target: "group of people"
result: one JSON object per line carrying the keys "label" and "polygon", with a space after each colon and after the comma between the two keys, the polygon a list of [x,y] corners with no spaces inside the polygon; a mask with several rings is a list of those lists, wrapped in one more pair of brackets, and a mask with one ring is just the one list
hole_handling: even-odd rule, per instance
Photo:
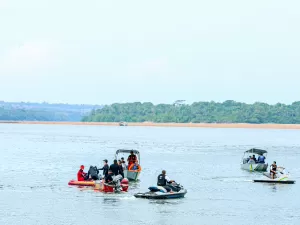
{"label": "group of people", "polygon": [[264,155],[262,154],[261,153],[258,157],[258,159],[256,159],[255,155],[251,156],[248,157],[250,158],[247,158],[247,163],[253,164],[258,163],[265,163],[265,159],[266,159]]}
{"label": "group of people", "polygon": [[102,170],[103,171],[103,179],[104,177],[106,183],[109,183],[113,181],[113,176],[121,175],[124,179],[124,170],[129,170],[136,171],[140,169],[138,162],[137,156],[135,155],[133,151],[131,151],[129,156],[128,157],[127,162],[128,160],[128,164],[127,166],[123,156],[119,161],[115,159],[111,165],[109,167],[108,163],[108,159],[103,160],[104,164],[102,168],[99,169],[95,166],[90,166],[88,173],[84,173],[84,165],[81,165],[79,170],[77,174],[77,177],[78,181],[93,180],[97,180],[102,179],[101,175],[100,177],[99,175],[99,171]]}

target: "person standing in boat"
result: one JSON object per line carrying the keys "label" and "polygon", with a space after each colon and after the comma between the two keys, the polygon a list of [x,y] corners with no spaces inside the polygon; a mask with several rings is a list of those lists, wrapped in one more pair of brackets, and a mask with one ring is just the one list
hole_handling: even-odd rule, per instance
{"label": "person standing in boat", "polygon": [[275,177],[276,172],[277,174],[276,169],[277,171],[277,165],[275,160],[271,166],[270,173],[270,174],[273,180]]}
{"label": "person standing in boat", "polygon": [[77,174],[77,177],[78,181],[82,181],[86,180],[86,175],[88,174],[84,172],[84,165],[81,165],[79,170]]}
{"label": "person standing in boat", "polygon": [[158,176],[157,181],[157,186],[160,186],[166,189],[168,193],[169,192],[174,189],[171,187],[173,186],[168,185],[176,181],[172,180],[170,180],[170,178],[166,175],[166,171],[164,170],[162,170],[162,173]]}
{"label": "person standing in boat", "polygon": [[258,158],[257,164],[258,163],[265,163],[265,156],[262,155],[264,154],[260,154]]}
{"label": "person standing in boat", "polygon": [[121,159],[123,171],[127,169],[127,167],[126,163],[123,156],[122,158],[121,156]]}
{"label": "person standing in boat", "polygon": [[117,159],[116,161],[115,159],[113,164],[111,164],[109,169],[112,171],[115,176],[119,175],[121,171],[120,172],[120,167],[119,167]]}
{"label": "person standing in boat", "polygon": [[104,162],[104,166],[98,170],[103,170],[103,175],[105,178],[108,174],[109,167],[108,164],[108,160],[107,159],[103,160]]}
{"label": "person standing in boat", "polygon": [[121,174],[124,179],[124,173],[122,165],[122,161],[120,160],[118,160],[118,164],[120,173],[120,176]]}
{"label": "person standing in boat", "polygon": [[128,167],[129,169],[130,165],[135,163],[136,161],[137,163],[137,158],[133,151],[131,151],[129,156],[128,157],[127,162],[128,160]]}

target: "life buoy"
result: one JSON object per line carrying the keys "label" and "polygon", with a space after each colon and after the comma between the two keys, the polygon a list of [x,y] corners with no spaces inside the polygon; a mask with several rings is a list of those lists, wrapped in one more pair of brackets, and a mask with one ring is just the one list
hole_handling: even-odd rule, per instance
{"label": "life buoy", "polygon": [[128,171],[134,172],[138,171],[136,172],[141,172],[142,169],[140,165],[139,166],[138,170],[132,170],[132,169],[134,165],[135,164],[131,164],[128,169]]}

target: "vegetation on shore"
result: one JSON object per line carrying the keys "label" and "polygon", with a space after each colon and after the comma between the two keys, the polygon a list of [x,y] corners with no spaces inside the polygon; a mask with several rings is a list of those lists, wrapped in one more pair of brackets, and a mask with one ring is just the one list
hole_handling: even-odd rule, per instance
{"label": "vegetation on shore", "polygon": [[122,121],[131,122],[147,122],[145,121],[160,123],[245,123],[260,124],[264,123],[287,124],[300,124],[300,101],[288,105],[280,103],[273,105],[258,102],[253,104],[249,104],[228,100],[222,103],[213,102],[196,102],[190,105],[177,101],[173,104],[161,104],[155,105],[149,102],[143,103],[138,102],[132,103],[105,105],[102,109],[92,110],[88,116],[84,116],[82,120],[84,122],[118,122]]}
{"label": "vegetation on shore", "polygon": [[8,102],[0,101],[0,121],[81,121],[82,117],[89,114],[93,108],[100,108],[100,106],[90,105],[83,105],[61,104],[37,103],[13,102]]}

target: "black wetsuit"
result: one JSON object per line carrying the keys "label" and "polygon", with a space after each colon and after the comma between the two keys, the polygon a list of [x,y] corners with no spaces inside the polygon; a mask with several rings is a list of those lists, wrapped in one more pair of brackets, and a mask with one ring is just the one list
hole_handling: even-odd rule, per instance
{"label": "black wetsuit", "polygon": [[113,173],[115,176],[119,175],[120,173],[120,169],[118,164],[111,164],[110,168],[109,168]]}
{"label": "black wetsuit", "polygon": [[95,167],[91,166],[88,172],[88,175],[91,176],[92,179],[94,180],[98,180],[99,178],[98,174],[99,172],[97,168],[98,167]]}
{"label": "black wetsuit", "polygon": [[105,178],[108,174],[109,167],[106,163],[101,169],[98,170],[103,170],[103,175]]}
{"label": "black wetsuit", "polygon": [[108,174],[105,178],[105,182],[107,183],[111,183],[109,182],[113,181],[112,174]]}
{"label": "black wetsuit", "polygon": [[122,165],[118,165],[119,167],[119,174],[122,175],[123,179],[124,177],[124,173]]}

